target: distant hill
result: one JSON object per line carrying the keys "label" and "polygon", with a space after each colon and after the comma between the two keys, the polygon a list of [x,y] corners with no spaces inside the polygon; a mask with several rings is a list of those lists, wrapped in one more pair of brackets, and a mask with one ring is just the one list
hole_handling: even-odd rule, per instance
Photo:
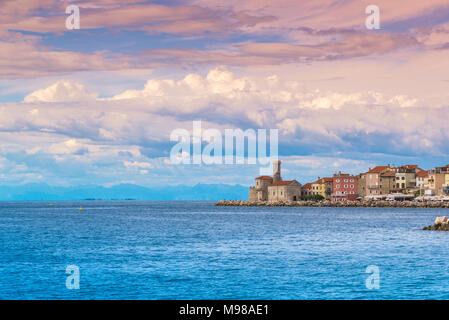
{"label": "distant hill", "polygon": [[69,200],[92,200],[96,199],[109,200],[124,200],[128,199],[139,200],[217,200],[224,199],[245,200],[248,196],[248,188],[240,185],[210,184],[198,184],[194,186],[187,186],[183,185],[154,187],[150,188],[131,184],[121,184],[110,187],[91,185],[72,187],[66,187],[50,186],[46,184],[39,184],[34,183],[14,186],[0,186],[0,201],[46,201]]}

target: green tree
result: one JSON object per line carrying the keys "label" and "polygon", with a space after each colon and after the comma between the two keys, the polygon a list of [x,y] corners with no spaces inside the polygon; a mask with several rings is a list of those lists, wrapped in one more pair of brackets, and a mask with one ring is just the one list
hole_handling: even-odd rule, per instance
{"label": "green tree", "polygon": [[314,201],[316,202],[321,201],[325,199],[322,195],[317,194],[315,195],[309,195],[304,197],[304,200],[309,201]]}

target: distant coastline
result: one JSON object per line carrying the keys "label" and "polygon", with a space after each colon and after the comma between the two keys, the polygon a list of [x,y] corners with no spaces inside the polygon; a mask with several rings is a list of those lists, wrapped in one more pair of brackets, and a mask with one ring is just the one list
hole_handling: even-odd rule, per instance
{"label": "distant coastline", "polygon": [[216,201],[220,199],[239,199],[244,200],[247,196],[247,186],[237,185],[215,184],[204,184],[200,183],[191,186],[187,185],[165,185],[147,187],[133,184],[120,184],[106,187],[101,185],[59,186],[54,186],[43,183],[32,183],[26,184],[8,186],[4,185],[0,186],[0,201],[110,201],[114,200],[121,201],[127,200],[162,201],[186,201],[190,200],[197,201]]}
{"label": "distant coastline", "polygon": [[219,206],[260,207],[363,207],[367,208],[374,207],[384,208],[388,207],[393,208],[449,208],[449,201],[424,201],[420,202],[416,201],[387,201],[383,200],[363,201],[341,201],[337,202],[325,201],[265,201],[230,200],[220,200],[214,205]]}

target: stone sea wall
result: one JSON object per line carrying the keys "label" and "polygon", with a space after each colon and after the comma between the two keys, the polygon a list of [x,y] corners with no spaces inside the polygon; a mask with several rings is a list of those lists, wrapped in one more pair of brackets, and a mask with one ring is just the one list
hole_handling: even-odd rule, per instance
{"label": "stone sea wall", "polygon": [[412,201],[384,201],[380,200],[372,201],[352,201],[338,202],[322,201],[318,202],[310,201],[275,201],[271,202],[265,201],[252,201],[230,200],[220,200],[214,205],[219,206],[229,206],[262,207],[266,206],[273,207],[381,207],[404,208],[449,208],[449,202],[433,201],[426,201],[422,202]]}

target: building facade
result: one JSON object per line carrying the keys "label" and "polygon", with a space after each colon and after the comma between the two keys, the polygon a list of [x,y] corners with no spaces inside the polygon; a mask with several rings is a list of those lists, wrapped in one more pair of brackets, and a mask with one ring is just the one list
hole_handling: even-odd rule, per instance
{"label": "building facade", "polygon": [[427,189],[428,187],[429,173],[428,169],[427,171],[423,171],[425,170],[418,172],[416,175],[416,187],[419,189]]}
{"label": "building facade", "polygon": [[426,189],[425,194],[429,196],[432,196],[437,194],[436,189],[437,191],[437,187],[436,186],[440,183],[441,177],[437,174],[435,169],[431,169],[430,171],[429,169],[428,185],[428,189]]}
{"label": "building facade", "polygon": [[357,181],[358,185],[357,189],[358,193],[358,197],[362,198],[363,199],[366,195],[366,173],[362,173],[357,176]]}
{"label": "building facade", "polygon": [[255,186],[249,188],[249,201],[278,201],[282,200],[289,201],[299,201],[301,198],[302,189],[300,183],[295,180],[283,181],[281,177],[281,161],[277,160],[273,162],[273,177],[267,176],[262,176],[255,178]]}
{"label": "building facade", "polygon": [[321,195],[324,199],[329,200],[331,199],[332,191],[332,187],[333,179],[328,177],[322,178],[318,177],[318,180],[312,183],[311,184],[311,190],[310,195]]}
{"label": "building facade", "polygon": [[448,188],[446,184],[446,174],[449,174],[449,165],[447,165],[443,167],[436,167],[435,169],[429,170],[428,187],[426,191],[426,195],[444,195],[448,193],[449,192]]}
{"label": "building facade", "polygon": [[423,170],[418,167],[418,165],[406,165],[395,168],[396,174],[396,178],[395,176],[396,182],[395,189],[397,190],[401,189],[403,193],[404,192],[417,189],[416,175]]}
{"label": "building facade", "polygon": [[386,195],[390,194],[392,190],[396,189],[396,175],[395,171],[387,171],[380,174],[381,196],[382,195]]}
{"label": "building facade", "polygon": [[261,176],[256,178],[255,179],[255,187],[250,187],[249,194],[249,201],[267,201],[268,199],[268,185],[272,184],[273,182],[273,178],[269,176]]}
{"label": "building facade", "polygon": [[346,201],[348,200],[353,201],[357,200],[358,196],[358,177],[347,174],[342,174],[340,171],[338,174],[334,174],[333,178],[333,183],[332,202],[342,201]]}
{"label": "building facade", "polygon": [[268,186],[268,201],[297,201],[301,200],[301,184],[295,180],[288,181],[279,181]]}
{"label": "building facade", "polygon": [[449,194],[449,173],[445,173],[445,181],[443,187],[443,191],[445,194]]}
{"label": "building facade", "polygon": [[302,199],[304,199],[308,196],[312,195],[312,183],[307,183],[302,186],[302,190],[301,195],[302,195]]}
{"label": "building facade", "polygon": [[[386,177],[384,174],[388,172],[392,172],[394,178],[395,174],[394,169],[389,166],[377,166],[369,170],[366,174],[366,181],[365,192],[366,196],[378,196],[388,194],[389,190],[388,189],[388,184],[393,180],[391,174],[387,175],[389,177],[384,181],[383,175]],[[385,182],[388,182],[387,185]]]}
{"label": "building facade", "polygon": [[319,181],[314,181],[316,182],[312,182],[311,185],[310,195],[323,195],[324,191],[324,186],[319,183],[317,182]]}

